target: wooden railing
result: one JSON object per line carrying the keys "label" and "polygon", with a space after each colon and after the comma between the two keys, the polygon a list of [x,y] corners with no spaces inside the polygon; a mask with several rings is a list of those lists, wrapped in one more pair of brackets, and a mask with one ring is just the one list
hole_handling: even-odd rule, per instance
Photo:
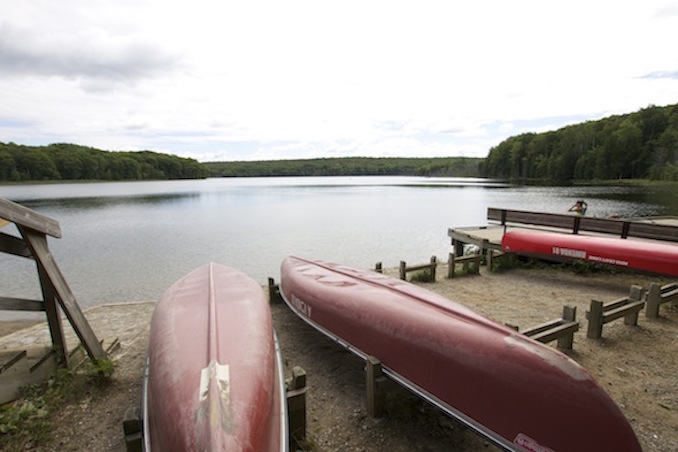
{"label": "wooden railing", "polygon": [[468,265],[472,265],[469,273],[476,274],[480,274],[481,254],[479,253],[475,253],[463,256],[456,256],[455,253],[449,253],[448,262],[448,278],[453,278],[455,275],[455,268],[457,264]]}
{"label": "wooden railing", "polygon": [[674,283],[663,285],[663,286],[657,283],[651,283],[647,296],[646,318],[657,318],[659,315],[659,309],[661,304],[673,302],[678,302],[678,284]]}
{"label": "wooden railing", "polygon": [[576,307],[566,306],[563,307],[563,314],[561,319],[557,319],[522,331],[523,334],[533,339],[543,343],[548,343],[557,340],[557,348],[562,349],[571,350],[573,346],[574,333],[579,330],[579,322],[576,321]]}
{"label": "wooden railing", "polygon": [[399,268],[399,276],[401,280],[406,280],[406,276],[409,272],[425,270],[429,272],[430,281],[435,283],[436,277],[436,268],[438,264],[436,256],[432,256],[430,259],[430,263],[426,264],[416,265],[408,267],[405,261],[400,261]]}
{"label": "wooden railing", "polygon": [[629,297],[620,299],[606,305],[602,301],[592,300],[590,306],[590,310],[586,314],[588,321],[587,337],[595,339],[602,337],[602,331],[603,325],[612,321],[623,317],[625,325],[637,325],[639,312],[645,305],[643,298],[644,292],[642,286],[633,285],[631,287]]}
{"label": "wooden railing", "polygon": [[551,227],[568,230],[575,234],[583,231],[613,234],[623,238],[633,237],[678,242],[678,227],[662,224],[657,224],[605,218],[599,218],[561,214],[501,209],[489,207],[487,213],[487,220],[506,226],[510,224],[520,224]]}

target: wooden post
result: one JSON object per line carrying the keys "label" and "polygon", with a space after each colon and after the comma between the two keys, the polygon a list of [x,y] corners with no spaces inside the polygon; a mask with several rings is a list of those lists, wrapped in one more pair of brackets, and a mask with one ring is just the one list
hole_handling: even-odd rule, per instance
{"label": "wooden post", "polygon": [[[643,287],[638,285],[632,285],[630,289],[629,297],[629,301],[634,302],[641,301],[643,294]],[[637,325],[638,321],[639,312],[638,310],[634,310],[624,317],[624,323],[627,325]]]}
{"label": "wooden post", "polygon": [[275,282],[274,278],[269,277],[268,280],[269,303],[279,303],[282,301],[279,289],[279,286]]}
{"label": "wooden post", "polygon": [[36,262],[37,271],[39,276],[46,314],[51,338],[58,365],[68,368],[69,366],[67,345],[66,345],[61,316],[57,300],[57,296],[52,285],[41,264]]}
{"label": "wooden post", "polygon": [[656,283],[651,283],[647,297],[647,301],[645,314],[646,318],[657,318],[659,315],[659,310],[661,302],[661,288],[660,284]]}
{"label": "wooden post", "polygon": [[453,239],[452,240],[453,249],[455,256],[462,256],[463,254],[463,242]]}
{"label": "wooden post", "polygon": [[[562,336],[557,339],[557,347],[561,349],[571,350],[573,347],[574,332],[565,336]],[[571,322],[576,322],[576,307],[565,305],[563,308],[563,312],[562,317],[564,321]]]}
{"label": "wooden post", "polygon": [[473,262],[473,273],[477,275],[478,274],[480,274],[480,268],[481,256],[482,250],[481,252],[475,255]]}
{"label": "wooden post", "polygon": [[383,269],[382,262],[377,262],[375,265],[375,271],[378,273],[383,273]]}
{"label": "wooden post", "polygon": [[436,280],[436,276],[437,260],[436,256],[432,256],[430,259],[431,266],[430,268],[431,282],[435,282]]}
{"label": "wooden post", "polygon": [[366,377],[367,405],[368,415],[371,417],[379,417],[383,415],[385,411],[385,403],[387,391],[386,385],[388,381],[382,370],[381,363],[376,357],[369,356],[366,362]]}
{"label": "wooden post", "polygon": [[303,442],[306,437],[306,426],[307,422],[306,413],[306,373],[304,369],[296,365],[292,371],[292,378],[288,381],[287,390],[288,420],[288,426],[290,438],[290,443],[294,442]]}
{"label": "wooden post", "polygon": [[596,339],[602,337],[603,317],[603,301],[591,300],[590,309],[588,313],[588,319],[587,338]]}
{"label": "wooden post", "polygon": [[448,279],[453,278],[454,278],[455,274],[455,253],[449,253],[448,260],[448,276],[447,274]]}
{"label": "wooden post", "polygon": [[19,230],[37,263],[42,269],[43,273],[63,310],[77,335],[92,360],[96,360],[106,358],[106,354],[79,307],[71,290],[48,248],[45,235],[16,223]]}
{"label": "wooden post", "polygon": [[406,280],[406,262],[404,261],[400,261],[399,266],[399,275],[401,280]]}
{"label": "wooden post", "polygon": [[490,248],[488,248],[486,253],[487,261],[486,266],[487,264],[487,270],[490,272],[494,271],[493,270],[494,254],[494,250]]}

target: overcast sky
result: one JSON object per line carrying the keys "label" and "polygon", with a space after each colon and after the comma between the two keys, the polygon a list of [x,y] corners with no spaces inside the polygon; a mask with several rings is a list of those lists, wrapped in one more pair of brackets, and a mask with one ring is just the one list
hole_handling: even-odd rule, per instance
{"label": "overcast sky", "polygon": [[678,104],[678,0],[436,1],[353,1],[59,0],[0,0],[0,141],[31,145],[68,142],[109,150],[152,150],[209,161],[355,156],[486,156],[490,148],[510,136],[529,131],[539,132],[613,114],[633,112],[650,105]]}

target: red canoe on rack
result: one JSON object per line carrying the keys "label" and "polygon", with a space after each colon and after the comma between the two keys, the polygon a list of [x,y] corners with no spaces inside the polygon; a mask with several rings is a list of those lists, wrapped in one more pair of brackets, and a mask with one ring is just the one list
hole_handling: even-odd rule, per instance
{"label": "red canoe on rack", "polygon": [[305,321],[364,359],[372,355],[379,360],[386,374],[504,449],[520,451],[641,451],[640,446],[631,427],[616,404],[587,371],[565,355],[443,297],[410,283],[374,272],[324,262],[288,257],[283,261],[281,269],[281,294],[291,309]]}
{"label": "red canoe on rack", "polygon": [[666,275],[678,276],[678,245],[628,239],[537,231],[520,231],[505,231],[502,240],[502,250],[508,252],[515,252],[584,260],[594,262],[623,267]]}
{"label": "red canoe on rack", "polygon": [[267,298],[259,284],[244,274],[231,268],[211,263],[195,270],[174,284],[156,304],[151,323],[150,342],[144,390],[144,439],[146,450],[165,451],[287,451],[287,422],[283,372]]}

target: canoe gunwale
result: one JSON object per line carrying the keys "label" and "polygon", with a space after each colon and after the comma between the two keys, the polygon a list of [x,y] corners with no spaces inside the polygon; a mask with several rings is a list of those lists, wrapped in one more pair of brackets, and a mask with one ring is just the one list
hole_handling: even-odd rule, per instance
{"label": "canoe gunwale", "polygon": [[[380,364],[384,374],[397,383],[417,396],[438,408],[450,417],[455,419],[481,436],[504,450],[519,452],[523,450],[510,442],[505,438],[499,435],[438,398],[384,364]],[[306,316],[289,301],[285,295],[282,280],[280,283],[280,295],[285,303],[296,315],[310,326],[334,341],[362,360],[367,361],[369,355],[331,332]]]}

